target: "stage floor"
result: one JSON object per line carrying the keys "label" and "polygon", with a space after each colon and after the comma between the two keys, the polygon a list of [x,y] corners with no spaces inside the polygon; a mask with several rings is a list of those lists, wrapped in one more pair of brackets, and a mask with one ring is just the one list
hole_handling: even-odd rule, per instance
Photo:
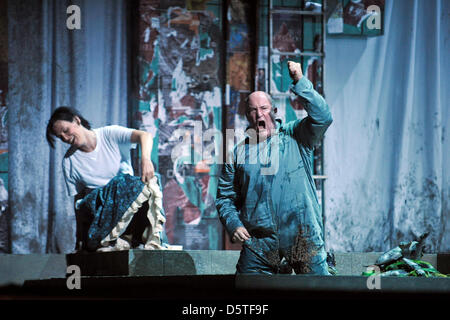
{"label": "stage floor", "polygon": [[369,277],[357,276],[323,276],[301,275],[195,275],[187,276],[123,276],[81,277],[77,288],[69,278],[61,278],[25,281],[24,286],[12,286],[0,288],[0,299],[77,300],[99,300],[107,299],[170,301],[175,301],[179,303],[191,303],[206,302],[217,303],[222,302],[271,303],[290,300],[305,300],[338,301],[349,300],[370,301],[374,302],[392,299],[411,301],[419,299],[425,302],[436,301],[444,299],[450,302],[450,279],[446,278],[386,277],[380,278],[378,287],[371,286]]}
{"label": "stage floor", "polygon": [[[450,278],[389,277],[371,278],[360,276],[362,271],[376,260],[380,253],[348,253],[336,254],[338,276],[288,275],[243,275],[235,276],[235,265],[239,256],[239,251],[220,251],[216,250],[204,251],[153,251],[132,250],[119,252],[59,255],[0,255],[0,299],[147,299],[165,301],[209,301],[250,300],[273,301],[304,299],[376,299],[446,299],[450,302]],[[448,273],[448,255],[426,255],[422,258],[432,263],[443,273]],[[68,270],[67,266],[78,266],[79,274]]]}

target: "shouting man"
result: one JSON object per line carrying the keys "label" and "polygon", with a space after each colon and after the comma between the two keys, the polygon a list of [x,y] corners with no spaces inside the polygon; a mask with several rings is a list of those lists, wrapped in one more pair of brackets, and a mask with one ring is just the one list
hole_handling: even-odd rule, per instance
{"label": "shouting man", "polygon": [[220,219],[233,241],[242,243],[242,250],[236,268],[238,273],[290,273],[294,270],[296,274],[305,273],[328,275],[327,255],[324,247],[322,217],[315,186],[312,176],[312,158],[314,146],[319,142],[332,122],[330,111],[324,99],[314,90],[311,82],[303,76],[301,64],[289,61],[288,66],[292,81],[291,90],[303,99],[308,117],[283,124],[275,120],[275,113],[270,96],[262,91],[253,92],[247,98],[246,115],[249,125],[246,138],[235,146],[228,160],[224,165],[219,181],[216,204]]}

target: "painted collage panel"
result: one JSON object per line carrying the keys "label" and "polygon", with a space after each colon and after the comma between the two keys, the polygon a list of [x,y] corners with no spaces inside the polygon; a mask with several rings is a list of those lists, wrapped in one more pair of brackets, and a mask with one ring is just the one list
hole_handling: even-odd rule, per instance
{"label": "painted collage panel", "polygon": [[[226,129],[235,129],[235,142],[241,139],[247,126],[247,121],[245,117],[245,100],[249,93],[253,91],[254,67],[254,49],[255,45],[254,32],[256,16],[254,4],[252,1],[233,0],[228,1],[227,12],[227,32],[228,36],[226,49],[227,55],[226,96]],[[232,148],[232,144],[226,147]]]}
{"label": "painted collage panel", "polygon": [[163,195],[163,204],[166,216],[165,229],[169,243],[175,245],[182,245],[184,249],[222,249],[222,228],[214,205],[218,176],[218,158],[221,146],[222,112],[222,91],[220,63],[220,52],[223,40],[221,28],[221,6],[219,1],[141,1],[139,9],[139,31],[140,35],[139,66],[139,89],[138,106],[135,112],[135,126],[152,133],[154,137],[152,160],[161,176]]}
{"label": "painted collage panel", "polygon": [[[244,132],[248,125],[245,114],[245,99],[254,89],[253,83],[254,79],[255,61],[255,48],[256,12],[255,1],[231,0],[227,2],[227,43],[226,52],[227,58],[226,65],[227,69],[226,78],[226,98],[225,102],[226,118],[225,129],[234,129],[234,140],[227,141],[226,148],[230,151],[238,141],[242,140],[244,136]],[[228,234],[224,231],[224,249],[239,250],[241,246],[240,244],[233,244],[230,240]]]}
{"label": "painted collage panel", "polygon": [[384,10],[385,0],[328,0],[327,5],[327,31],[329,35],[341,35],[364,36],[376,36],[383,35],[384,31],[383,23],[384,17]]}
{"label": "painted collage panel", "polygon": [[0,0],[0,253],[5,253],[9,252],[8,219],[8,135],[8,110],[6,102],[8,87],[8,47],[7,11],[7,0]]}

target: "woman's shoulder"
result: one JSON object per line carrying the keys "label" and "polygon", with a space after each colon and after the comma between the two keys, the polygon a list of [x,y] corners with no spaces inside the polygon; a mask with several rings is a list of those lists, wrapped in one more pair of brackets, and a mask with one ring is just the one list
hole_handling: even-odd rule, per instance
{"label": "woman's shoulder", "polygon": [[126,132],[132,131],[135,130],[124,126],[118,125],[108,125],[106,126],[105,126],[94,129],[94,131],[105,133]]}
{"label": "woman's shoulder", "polygon": [[133,129],[118,125],[110,125],[106,126],[95,129],[95,131],[100,140],[106,141],[110,141],[112,143],[129,143],[131,138],[132,133],[134,129]]}

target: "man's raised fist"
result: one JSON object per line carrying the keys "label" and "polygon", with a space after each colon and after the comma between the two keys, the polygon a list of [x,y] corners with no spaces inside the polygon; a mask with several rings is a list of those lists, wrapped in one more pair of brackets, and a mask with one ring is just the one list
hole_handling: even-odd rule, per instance
{"label": "man's raised fist", "polygon": [[296,62],[290,61],[288,61],[288,67],[290,76],[294,82],[295,83],[303,77],[302,68],[301,64]]}

